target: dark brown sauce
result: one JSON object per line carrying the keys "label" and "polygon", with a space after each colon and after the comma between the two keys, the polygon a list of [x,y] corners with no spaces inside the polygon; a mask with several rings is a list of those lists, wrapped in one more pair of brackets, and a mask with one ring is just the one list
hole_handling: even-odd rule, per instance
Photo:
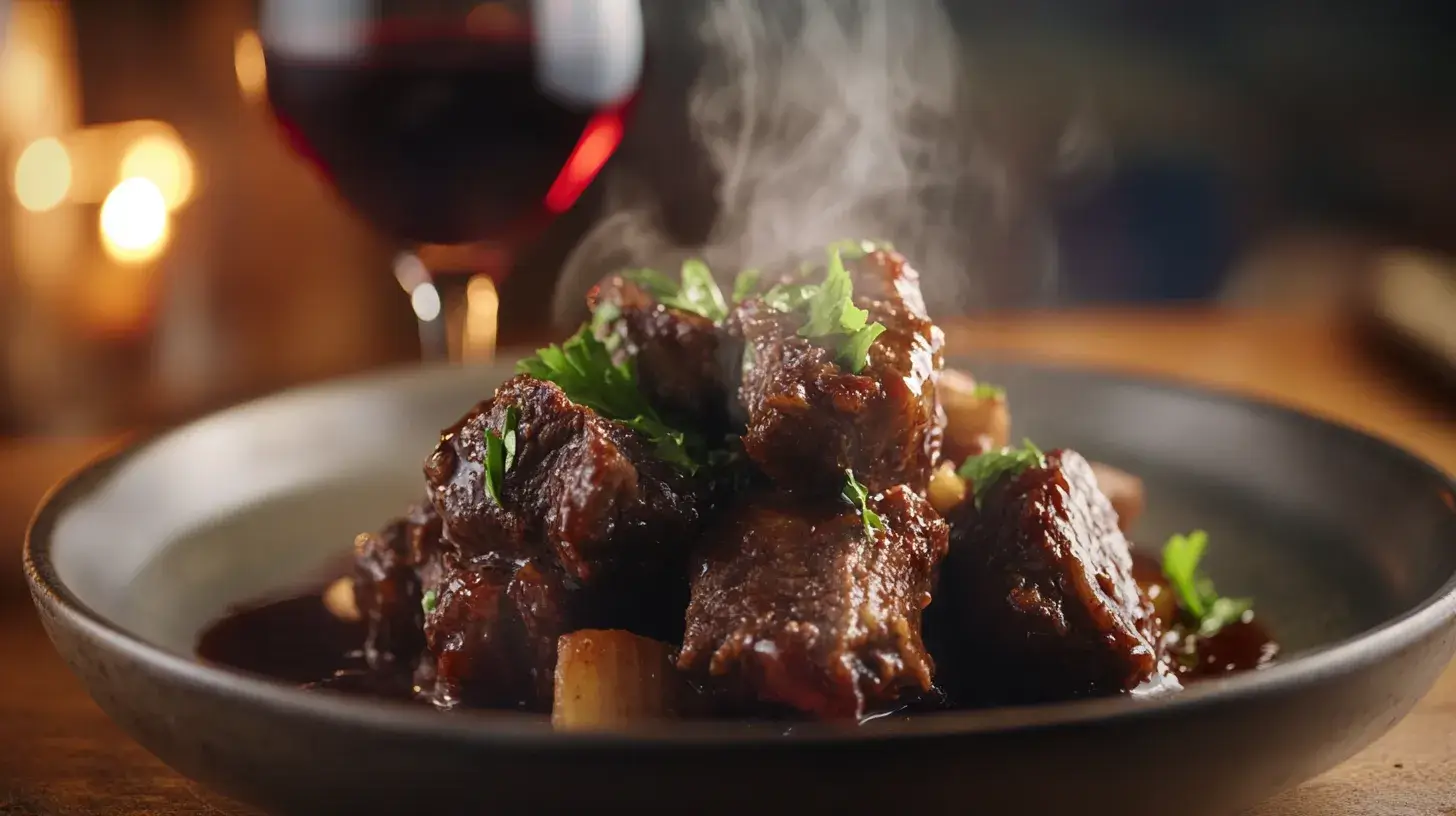
{"label": "dark brown sauce", "polygon": [[[375,672],[367,668],[361,653],[366,631],[364,623],[344,621],[333,615],[324,604],[320,591],[237,610],[205,630],[197,646],[201,660],[309,688],[406,701],[427,701],[408,672]],[[1134,576],[1152,600],[1168,631],[1164,641],[1173,671],[1186,683],[1267,666],[1278,656],[1278,645],[1256,618],[1229,625],[1211,637],[1199,637],[1179,622],[1171,590],[1154,558],[1136,555]],[[890,711],[869,715],[867,721],[891,715],[941,710],[949,707],[938,691]]]}

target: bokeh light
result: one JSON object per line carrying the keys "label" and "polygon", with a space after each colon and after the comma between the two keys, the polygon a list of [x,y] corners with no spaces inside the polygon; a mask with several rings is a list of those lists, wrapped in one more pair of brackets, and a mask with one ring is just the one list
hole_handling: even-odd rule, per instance
{"label": "bokeh light", "polygon": [[245,98],[255,99],[262,95],[266,87],[267,71],[263,47],[258,34],[252,30],[244,30],[238,34],[235,41],[234,58],[234,68],[240,90]]}
{"label": "bokeh light", "polygon": [[190,154],[177,136],[169,132],[148,134],[138,139],[127,148],[120,162],[120,177],[122,181],[132,178],[148,179],[161,193],[169,211],[174,211],[186,203],[192,194],[194,183],[194,170]]}
{"label": "bokeh light", "polygon": [[141,263],[156,258],[165,247],[169,234],[169,218],[165,198],[155,183],[146,178],[134,177],[121,181],[104,200],[100,212],[100,231],[103,245],[108,255],[122,263]]}
{"label": "bokeh light", "polygon": [[73,176],[71,158],[65,146],[56,138],[41,138],[29,144],[17,159],[14,174],[14,192],[21,206],[32,212],[43,212],[53,209],[62,203],[70,190]]}

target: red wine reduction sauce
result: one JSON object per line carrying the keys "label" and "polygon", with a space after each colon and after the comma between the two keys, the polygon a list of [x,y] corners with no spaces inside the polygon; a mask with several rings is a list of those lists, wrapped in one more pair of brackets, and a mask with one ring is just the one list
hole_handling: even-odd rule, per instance
{"label": "red wine reduction sauce", "polygon": [[[363,623],[342,621],[328,611],[319,591],[238,610],[209,627],[201,637],[197,650],[201,660],[306,687],[399,700],[421,699],[408,673],[378,673],[367,670],[360,651],[366,634]],[[1164,642],[1180,679],[1191,682],[1269,665],[1278,654],[1278,646],[1256,619],[1230,624],[1212,637],[1201,637],[1175,622]],[[1138,555],[1134,575],[1153,600],[1161,616],[1177,616],[1170,589],[1154,560]],[[927,702],[911,705],[908,710],[934,710],[940,707]]]}

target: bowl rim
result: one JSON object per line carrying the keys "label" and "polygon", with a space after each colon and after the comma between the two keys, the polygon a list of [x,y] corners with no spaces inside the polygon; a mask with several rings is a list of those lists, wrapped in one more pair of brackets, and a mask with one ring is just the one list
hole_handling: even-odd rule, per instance
{"label": "bowl rim", "polygon": [[[610,731],[555,731],[543,715],[488,711],[452,717],[416,704],[310,691],[255,674],[204,663],[157,646],[111,622],[82,601],[61,581],[49,556],[56,521],[67,509],[81,502],[115,470],[153,444],[218,418],[359,389],[456,375],[469,368],[500,370],[505,361],[479,366],[437,364],[396,366],[266,395],[151,434],[128,436],[82,465],[47,491],[28,525],[23,548],[23,568],[34,601],[45,612],[125,658],[186,685],[290,717],[387,732],[406,738],[496,745],[507,739],[515,748],[543,750],[689,748],[749,745],[763,748],[1001,734],[1172,716],[1289,692],[1322,680],[1364,669],[1429,638],[1456,621],[1456,572],[1416,606],[1367,630],[1305,652],[1267,668],[1204,681],[1182,691],[1135,700],[1121,697],[885,717],[871,729],[852,723],[796,723],[789,729],[738,722],[694,721],[649,724]],[[1417,472],[1456,514],[1456,477],[1411,451],[1351,425],[1231,389],[1090,366],[1072,366],[997,357],[994,362],[1033,372],[1090,377],[1121,387],[1166,392],[1305,423]]]}

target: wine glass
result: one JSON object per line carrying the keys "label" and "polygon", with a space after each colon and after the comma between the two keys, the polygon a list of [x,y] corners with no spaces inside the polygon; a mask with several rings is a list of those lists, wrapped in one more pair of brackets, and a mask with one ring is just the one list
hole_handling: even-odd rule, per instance
{"label": "wine glass", "polygon": [[[488,357],[494,346],[494,284],[508,274],[513,256],[537,237],[553,218],[571,207],[619,145],[643,69],[643,32],[640,0],[433,0],[262,0],[259,25],[266,58],[268,94],[275,116],[295,150],[317,167],[354,210],[403,248],[395,267],[421,322],[422,350],[427,359]],[[479,292],[489,293],[489,338],[473,337],[470,313]]]}

